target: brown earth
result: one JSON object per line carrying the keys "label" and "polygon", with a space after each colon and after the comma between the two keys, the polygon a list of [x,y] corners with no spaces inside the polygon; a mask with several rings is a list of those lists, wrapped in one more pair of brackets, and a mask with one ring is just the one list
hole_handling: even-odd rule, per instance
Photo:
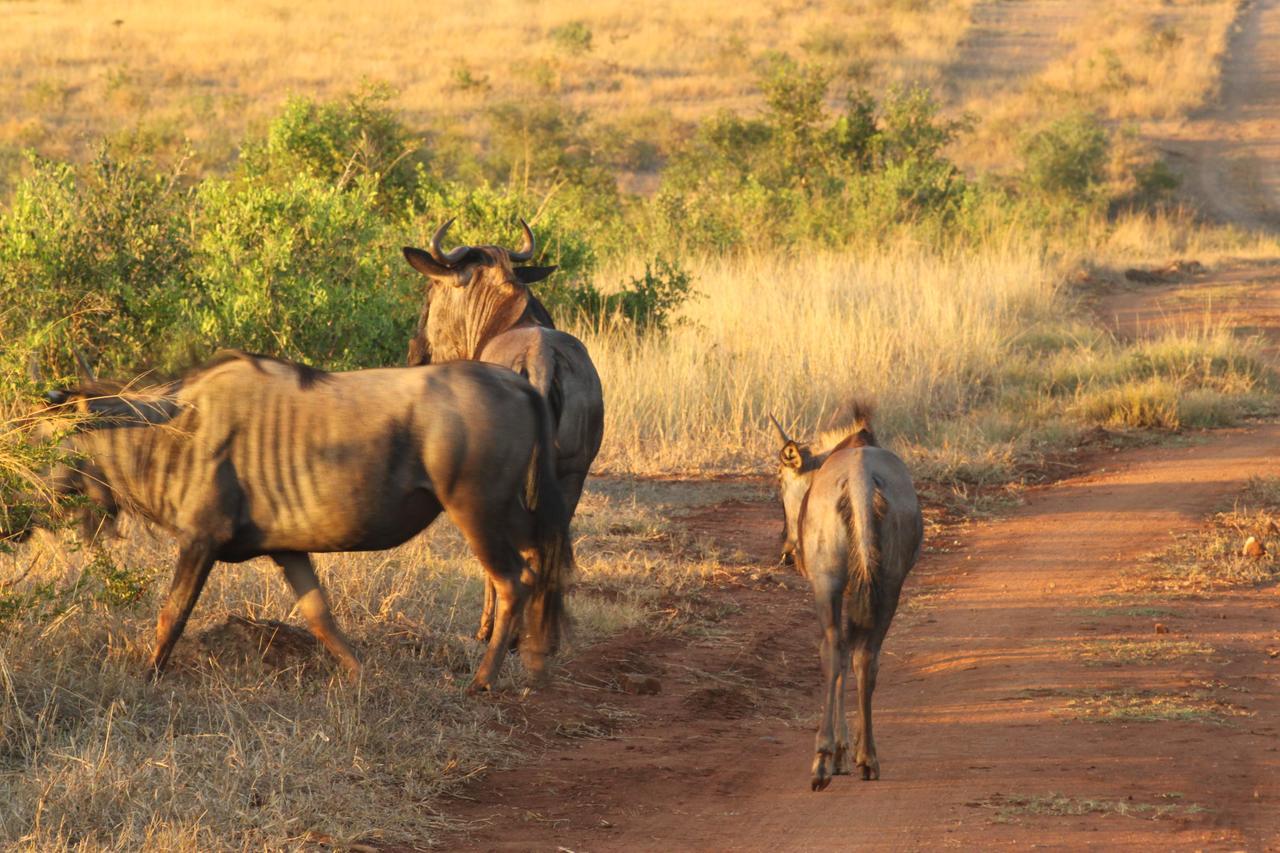
{"label": "brown earth", "polygon": [[[561,731],[538,762],[480,781],[450,813],[473,823],[458,850],[800,849],[863,846],[896,850],[1027,845],[1263,849],[1280,844],[1280,662],[1267,654],[1277,644],[1276,587],[1156,602],[1165,633],[1155,634],[1154,619],[1103,604],[1122,573],[1175,534],[1195,530],[1253,475],[1280,473],[1271,451],[1280,439],[1280,424],[1216,432],[1175,446],[1114,453],[1092,474],[1030,491],[1025,504],[1007,517],[933,544],[908,585],[908,601],[886,646],[875,712],[884,778],[879,783],[838,779],[824,794],[809,793],[808,774],[818,679],[814,621],[803,585],[781,570],[766,570],[776,550],[777,510],[769,505],[719,506],[693,519],[757,561],[741,567],[740,584],[716,594],[738,611],[697,643],[624,636],[539,702],[532,728],[552,731],[551,717],[561,717]],[[1074,705],[1119,689],[1189,696],[1247,713],[1219,725],[1206,722],[1103,723],[1081,720]],[[1194,640],[1214,647],[1213,656],[1189,655],[1167,664],[1097,668],[1072,653],[1084,640],[1158,638],[1172,642]],[[610,675],[635,669],[659,678],[659,695],[629,695],[612,688]],[[1097,808],[1081,815],[1035,814],[1055,794],[1058,812]]]}

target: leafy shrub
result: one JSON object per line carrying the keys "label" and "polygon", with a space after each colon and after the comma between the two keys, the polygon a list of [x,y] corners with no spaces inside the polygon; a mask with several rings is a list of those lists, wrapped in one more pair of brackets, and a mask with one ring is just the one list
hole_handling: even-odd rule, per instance
{"label": "leafy shrub", "polygon": [[377,176],[380,188],[386,200],[397,201],[413,191],[417,174],[416,165],[427,158],[423,143],[410,132],[401,119],[388,105],[393,92],[386,86],[368,85],[336,101],[323,102],[304,97],[290,97],[279,116],[270,123],[265,140],[246,145],[242,163],[249,176],[269,175],[278,180],[286,180],[299,171],[341,186],[351,186],[357,176]]}
{"label": "leafy shrub", "polygon": [[547,294],[542,297],[549,310],[562,315],[575,314],[598,328],[611,329],[626,329],[638,334],[667,331],[674,321],[676,312],[690,299],[696,296],[690,275],[677,262],[658,257],[652,263],[646,262],[643,275],[632,279],[618,291],[603,293],[591,284],[585,282]]}
{"label": "leafy shrub", "polygon": [[591,30],[587,24],[581,21],[573,21],[554,28],[549,31],[549,35],[559,48],[567,53],[576,55],[588,52],[592,49],[593,34]]}
{"label": "leafy shrub", "polygon": [[380,214],[375,178],[363,176],[343,191],[316,177],[300,173],[287,182],[206,180],[198,190],[197,237],[191,272],[195,293],[185,306],[202,355],[225,345],[306,360],[335,370],[399,363],[416,314],[417,284],[399,256],[400,232]]}
{"label": "leafy shrub", "polygon": [[83,168],[33,160],[32,175],[20,182],[8,212],[0,220],[0,340],[10,342],[41,336],[46,343],[41,362],[66,376],[74,373],[71,343],[83,349],[110,373],[142,366],[153,347],[174,326],[181,302],[191,290],[188,269],[191,251],[189,219],[190,193],[181,187],[178,174],[158,174],[144,157],[121,162],[102,155]]}
{"label": "leafy shrub", "polygon": [[1081,202],[1090,200],[1105,181],[1109,144],[1107,131],[1099,119],[1090,113],[1078,112],[1055,121],[1027,138],[1021,147],[1024,161],[1023,182],[1034,192]]}

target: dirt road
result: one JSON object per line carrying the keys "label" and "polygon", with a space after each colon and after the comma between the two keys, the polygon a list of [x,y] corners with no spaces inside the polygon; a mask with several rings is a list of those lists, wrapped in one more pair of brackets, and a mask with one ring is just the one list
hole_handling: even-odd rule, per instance
{"label": "dirt road", "polygon": [[1156,141],[1173,156],[1185,180],[1185,189],[1215,217],[1250,228],[1280,228],[1280,0],[1246,0],[1224,63],[1220,98],[1180,127],[1165,129],[1166,138]]}
{"label": "dirt road", "polygon": [[[807,790],[817,667],[814,622],[805,590],[776,588],[776,576],[729,593],[741,610],[714,639],[688,647],[621,640],[603,653],[598,669],[578,678],[634,669],[657,676],[664,688],[657,697],[561,688],[544,709],[577,723],[583,715],[630,722],[615,737],[566,738],[533,766],[494,775],[474,789],[461,817],[478,822],[466,843],[470,850],[775,849],[992,847],[1025,845],[1264,848],[1280,844],[1280,663],[1265,652],[1277,634],[1275,589],[1160,603],[1159,620],[1171,633],[1155,635],[1151,616],[1104,604],[1122,571],[1177,533],[1198,529],[1204,516],[1256,474],[1280,474],[1280,425],[1219,432],[1181,446],[1116,453],[1096,473],[1035,491],[1010,518],[980,526],[962,537],[962,549],[926,556],[909,590],[917,603],[890,635],[876,699],[883,780],[872,784],[841,778],[821,795]],[[1112,701],[1125,691],[1228,705],[1242,715],[1221,726],[1207,722],[1108,723],[1088,721],[1090,703]],[[1208,644],[1214,653],[1183,655],[1164,664],[1099,668],[1080,656],[1086,641],[1157,639]],[[764,563],[774,555],[774,508],[739,504],[694,519]]]}

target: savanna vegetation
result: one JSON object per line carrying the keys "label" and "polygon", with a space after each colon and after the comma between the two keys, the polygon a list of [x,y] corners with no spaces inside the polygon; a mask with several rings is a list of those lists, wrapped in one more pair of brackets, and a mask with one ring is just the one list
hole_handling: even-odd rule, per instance
{"label": "savanna vegetation", "polygon": [[[0,491],[9,527],[50,506],[36,473],[55,455],[58,431],[29,418],[47,387],[74,380],[80,351],[101,375],[144,382],[175,375],[226,345],[342,369],[402,363],[422,287],[399,253],[454,216],[457,241],[516,244],[517,216],[529,217],[554,276],[535,288],[558,322],[586,341],[604,382],[608,423],[597,470],[614,475],[760,472],[772,463],[768,411],[803,432],[837,424],[854,396],[878,402],[878,429],[923,478],[960,493],[1033,475],[1038,461],[1093,430],[1166,431],[1226,424],[1267,410],[1272,370],[1250,343],[1206,323],[1135,343],[1118,340],[1084,311],[1085,284],[1121,267],[1191,254],[1203,261],[1274,251],[1267,239],[1201,224],[1178,200],[1174,175],[1140,138],[1140,122],[1183,113],[1211,93],[1234,1],[1135,9],[1100,42],[1081,34],[1056,61],[997,100],[957,104],[945,83],[973,4],[963,0],[645,7],[606,2],[585,15],[557,2],[497,4],[480,27],[472,12],[400,8],[370,14],[339,3],[310,4],[307,14],[257,1],[182,11],[138,0],[99,20],[73,5],[0,2],[6,120],[0,127]],[[265,846],[361,839],[430,839],[449,822],[438,795],[519,757],[513,725],[498,707],[463,701],[458,687],[480,650],[466,639],[479,608],[480,575],[459,537],[442,524],[423,539],[383,556],[330,556],[318,564],[339,615],[370,663],[362,687],[331,684],[326,662],[301,637],[262,653],[261,624],[289,614],[290,596],[272,567],[220,567],[179,650],[179,675],[150,690],[138,676],[172,549],[134,523],[123,540],[88,539],[71,529],[0,557],[0,838],[24,847]],[[574,604],[577,648],[631,627],[695,634],[716,620],[698,594],[719,559],[666,520],[689,498],[682,490],[609,479],[589,491],[576,525],[582,582]],[[465,33],[475,49],[442,62],[430,47]],[[754,499],[758,486],[709,486]]]}

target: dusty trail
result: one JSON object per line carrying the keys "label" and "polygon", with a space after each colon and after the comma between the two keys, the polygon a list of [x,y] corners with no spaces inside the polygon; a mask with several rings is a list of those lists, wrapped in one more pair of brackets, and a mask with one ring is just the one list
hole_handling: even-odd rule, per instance
{"label": "dusty trail", "polygon": [[1186,189],[1205,205],[1208,212],[1220,219],[1251,228],[1280,229],[1280,0],[1248,0],[1235,28],[1223,71],[1220,99],[1180,127],[1169,130],[1160,144],[1177,157]]}
{"label": "dusty trail", "polygon": [[[1084,639],[1152,639],[1152,618],[1098,612],[1100,596],[1115,588],[1118,574],[1175,533],[1192,530],[1252,475],[1280,473],[1280,424],[1215,433],[1188,445],[1115,454],[1099,472],[1035,491],[1009,519],[983,525],[966,536],[963,551],[925,558],[908,590],[930,605],[906,616],[890,635],[876,699],[883,778],[878,784],[839,778],[826,793],[811,794],[807,785],[817,682],[814,622],[804,589],[736,592],[743,614],[725,625],[722,639],[685,649],[671,645],[630,649],[630,665],[642,663],[665,678],[662,696],[597,695],[583,704],[641,718],[615,738],[570,742],[529,768],[494,775],[476,789],[463,817],[490,822],[470,835],[468,849],[804,849],[861,846],[889,849],[1016,846],[1052,838],[1054,846],[1272,847],[1280,844],[1279,663],[1265,654],[1276,633],[1276,589],[1161,603],[1170,641],[1193,640],[1214,646],[1214,657],[1190,656],[1162,666],[1090,667],[1071,653]],[[1105,724],[1077,720],[1070,703],[1116,689],[1205,693],[1251,712],[1229,727],[1196,722]],[[770,557],[776,520],[772,509],[740,507],[715,513],[738,545],[748,528],[752,555]],[[1075,816],[1021,814],[1016,803],[1054,794],[1103,805],[1103,811]],[[1114,808],[1145,810],[1171,805],[1181,807],[1161,819],[1114,814]],[[737,686],[748,682],[764,691],[753,704]]]}

